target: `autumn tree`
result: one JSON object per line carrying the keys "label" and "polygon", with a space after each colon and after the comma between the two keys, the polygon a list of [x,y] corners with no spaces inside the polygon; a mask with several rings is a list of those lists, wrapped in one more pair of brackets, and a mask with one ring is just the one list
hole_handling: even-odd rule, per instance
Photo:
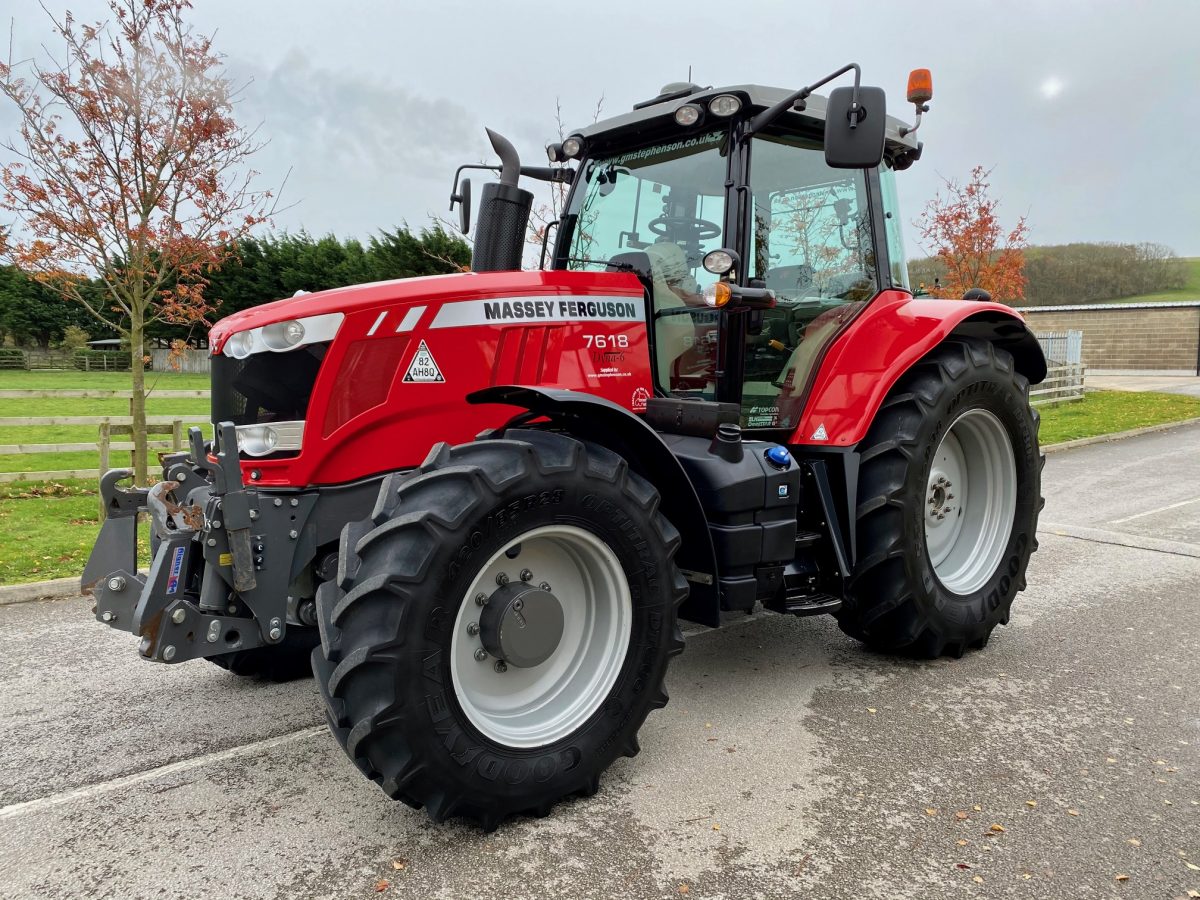
{"label": "autumn tree", "polygon": [[965,184],[953,179],[944,179],[945,194],[939,193],[927,205],[916,223],[925,249],[943,265],[942,291],[949,296],[960,296],[970,288],[977,287],[989,291],[996,300],[1016,301],[1023,298],[1026,281],[1024,272],[1028,225],[1022,216],[1011,230],[1005,231],[997,214],[999,201],[990,196],[989,170],[976,166]]}
{"label": "autumn tree", "polygon": [[[12,160],[0,172],[0,206],[16,215],[18,227],[6,240],[5,256],[65,299],[82,305],[93,317],[128,340],[131,354],[135,476],[140,484],[147,481],[144,342],[147,326],[155,322],[198,323],[211,311],[204,294],[206,277],[232,253],[239,239],[270,214],[271,193],[252,188],[254,174],[243,166],[260,145],[253,132],[241,128],[232,116],[236,94],[208,37],[196,34],[185,21],[189,0],[109,0],[111,20],[90,25],[77,23],[71,13],[50,20],[63,48],[63,58],[0,63],[0,91],[17,109],[18,135],[2,143]],[[100,281],[101,292],[87,291],[89,276]]]}

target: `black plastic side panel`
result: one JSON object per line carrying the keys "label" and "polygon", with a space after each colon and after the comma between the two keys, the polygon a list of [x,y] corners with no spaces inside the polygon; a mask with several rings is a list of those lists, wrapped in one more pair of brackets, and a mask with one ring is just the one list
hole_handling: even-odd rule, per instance
{"label": "black plastic side panel", "polygon": [[[655,486],[661,495],[663,515],[681,532],[682,544],[675,561],[688,577],[690,592],[679,613],[682,618],[711,627],[720,625],[720,602],[717,584],[718,571],[705,510],[685,470],[665,444],[662,437],[639,418],[623,408],[606,400],[576,391],[522,386],[496,386],[469,394],[466,399],[472,404],[497,403],[518,407],[550,420],[551,425],[578,437],[606,446],[626,459],[631,467]],[[520,416],[527,423],[530,416]]]}
{"label": "black plastic side panel", "polygon": [[764,453],[775,444],[743,441],[741,460],[727,459],[710,452],[710,441],[701,437],[667,434],[662,439],[684,468],[706,512],[720,576],[721,609],[750,611],[757,600],[771,597],[782,584],[783,566],[794,558],[796,550],[797,512],[801,497],[801,470],[794,460],[783,470],[768,462]]}

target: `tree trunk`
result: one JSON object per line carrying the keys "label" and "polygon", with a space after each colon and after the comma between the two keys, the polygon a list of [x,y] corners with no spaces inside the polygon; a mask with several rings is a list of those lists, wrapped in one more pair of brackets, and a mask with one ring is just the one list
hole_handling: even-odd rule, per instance
{"label": "tree trunk", "polygon": [[135,315],[130,332],[131,376],[131,393],[130,410],[132,419],[133,457],[133,466],[135,474],[135,485],[148,485],[148,472],[145,393],[145,375],[143,361],[144,325]]}

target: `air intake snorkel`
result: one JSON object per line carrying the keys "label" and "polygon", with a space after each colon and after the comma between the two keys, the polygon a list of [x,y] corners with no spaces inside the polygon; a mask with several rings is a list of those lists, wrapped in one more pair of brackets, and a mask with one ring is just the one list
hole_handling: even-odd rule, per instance
{"label": "air intake snorkel", "polygon": [[520,270],[526,233],[533,197],[531,192],[517,187],[521,168],[518,153],[509,140],[487,128],[488,137],[501,162],[500,181],[486,184],[482,190],[472,260],[472,269],[478,272]]}

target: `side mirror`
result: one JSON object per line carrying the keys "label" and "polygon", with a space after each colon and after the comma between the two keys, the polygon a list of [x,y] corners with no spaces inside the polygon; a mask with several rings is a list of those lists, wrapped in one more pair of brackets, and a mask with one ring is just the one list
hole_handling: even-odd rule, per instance
{"label": "side mirror", "polygon": [[[883,88],[860,86],[835,88],[830,92],[826,107],[824,141],[826,164],[832,168],[870,168],[878,166],[883,159],[886,119],[886,97]],[[853,108],[855,91],[857,91],[857,108]]]}
{"label": "side mirror", "polygon": [[471,221],[471,180],[464,177],[459,184],[458,192],[451,195],[451,205],[459,203],[459,228],[464,235],[469,232]]}

